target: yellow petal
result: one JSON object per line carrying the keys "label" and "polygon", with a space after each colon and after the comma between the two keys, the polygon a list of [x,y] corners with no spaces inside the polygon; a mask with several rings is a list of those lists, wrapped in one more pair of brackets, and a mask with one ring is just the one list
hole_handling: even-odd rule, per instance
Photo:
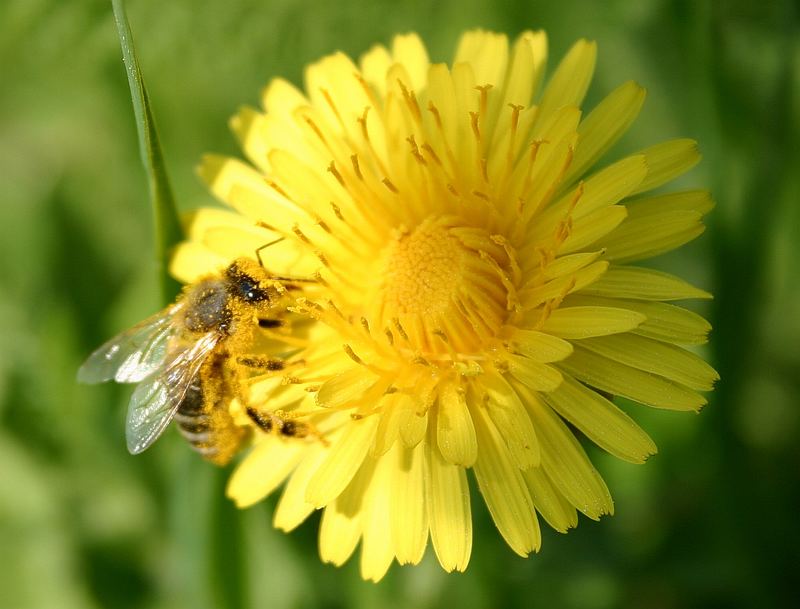
{"label": "yellow petal", "polygon": [[393,62],[393,60],[388,50],[383,45],[375,45],[366,53],[361,56],[360,63],[363,76],[368,83],[377,91],[380,97],[384,97],[386,93],[386,75]]}
{"label": "yellow petal", "polygon": [[473,422],[466,403],[463,390],[452,383],[446,383],[441,388],[439,394],[436,438],[438,447],[445,460],[453,464],[468,467],[472,466],[477,456],[477,444]]}
{"label": "yellow petal", "polygon": [[609,492],[604,482],[592,465],[579,443],[559,417],[548,407],[539,402],[534,396],[528,394],[526,403],[540,439],[542,452],[542,466],[553,484],[573,506],[592,519],[597,519],[604,514],[613,514],[613,503]]}
{"label": "yellow petal", "polygon": [[169,264],[169,273],[179,281],[186,284],[193,283],[207,275],[217,273],[230,263],[229,259],[224,258],[215,253],[202,244],[191,241],[184,241],[176,247]]}
{"label": "yellow petal", "polygon": [[548,333],[532,330],[524,330],[515,328],[509,337],[513,350],[541,363],[548,363],[563,360],[572,353],[572,345],[568,342],[559,338],[548,331]]}
{"label": "yellow petal", "polygon": [[544,364],[542,364],[530,358],[520,356],[508,355],[504,357],[508,365],[509,373],[520,382],[534,390],[539,391],[553,391],[561,382],[561,375],[554,367]]}
{"label": "yellow petal", "polygon": [[693,286],[681,279],[669,274],[651,269],[628,266],[615,266],[608,269],[603,276],[582,290],[584,294],[608,297],[628,298],[644,300],[673,300],[695,298],[711,298],[710,294]]}
{"label": "yellow petal", "polygon": [[357,366],[330,378],[322,385],[316,396],[316,404],[324,408],[336,408],[351,407],[377,382],[377,377],[366,371],[363,367]]}
{"label": "yellow petal", "polygon": [[571,274],[587,266],[598,259],[602,253],[602,249],[594,252],[588,252],[578,253],[560,256],[553,261],[546,264],[545,268],[539,270],[542,281],[549,281],[558,277]]}
{"label": "yellow petal", "polygon": [[339,495],[350,482],[362,463],[373,440],[378,417],[373,416],[350,422],[339,437],[334,442],[330,449],[326,458],[309,481],[306,493],[306,501],[317,507],[324,507]]}
{"label": "yellow petal", "polygon": [[394,36],[392,47],[392,55],[395,61],[403,64],[410,78],[410,85],[416,91],[420,91],[427,85],[427,76],[430,63],[425,46],[419,37],[416,33],[411,33],[407,34]]}
{"label": "yellow petal", "polygon": [[710,192],[706,190],[690,190],[640,198],[625,202],[629,212],[629,218],[636,219],[667,212],[694,211],[704,215],[713,209],[715,204]]}
{"label": "yellow petal", "polygon": [[276,489],[297,465],[304,453],[304,446],[297,442],[290,442],[271,436],[265,436],[236,468],[228,482],[225,495],[233,500],[239,508],[247,507],[259,501]]}
{"label": "yellow petal", "polygon": [[362,544],[360,562],[360,572],[363,579],[377,582],[385,575],[394,558],[394,550],[391,540],[391,522],[390,515],[392,510],[391,497],[392,471],[396,465],[384,456],[377,463],[362,505]]}
{"label": "yellow petal", "polygon": [[337,52],[322,59],[306,68],[304,78],[309,98],[315,109],[320,113],[325,127],[334,132],[358,142],[360,125],[357,120],[363,113],[365,107],[371,105],[371,101],[357,79],[359,69],[345,53]]}
{"label": "yellow petal", "polygon": [[541,535],[532,500],[519,468],[514,464],[505,443],[483,408],[479,406],[473,409],[473,418],[480,447],[474,470],[479,487],[496,526],[512,550],[524,557],[531,552],[540,549]]}
{"label": "yellow petal", "polygon": [[264,115],[250,107],[243,107],[230,119],[230,126],[245,153],[250,160],[254,164],[262,171],[266,172],[269,168],[267,161],[268,146],[261,134],[264,127]]}
{"label": "yellow petal", "polygon": [[[561,306],[565,310],[574,306],[580,307],[585,306],[607,308],[619,308],[645,317],[641,324],[629,330],[637,334],[658,340],[679,344],[704,344],[712,327],[704,318],[693,312],[678,306],[666,303],[590,296],[574,294],[568,297]],[[577,336],[574,338],[584,338],[589,336]]]}
{"label": "yellow petal", "polygon": [[563,533],[578,525],[577,513],[575,509],[553,485],[547,475],[541,467],[524,470],[523,476],[528,486],[537,511],[541,514],[552,528]]}
{"label": "yellow petal", "polygon": [[274,514],[273,523],[276,528],[289,532],[301,524],[314,510],[314,506],[305,500],[306,487],[312,475],[317,469],[326,455],[321,445],[317,445],[309,450],[309,452],[291,475],[278,503]]}
{"label": "yellow petal", "polygon": [[546,120],[552,112],[563,106],[580,106],[590,83],[594,70],[596,58],[596,43],[582,40],[575,43],[567,54],[561,61],[545,88],[539,107],[539,120]]}
{"label": "yellow petal", "polygon": [[579,380],[591,386],[612,394],[622,396],[652,407],[682,411],[699,411],[707,402],[704,397],[691,390],[662,377],[613,361],[582,348],[576,344],[574,353],[569,359],[557,365]]}
{"label": "yellow petal", "polygon": [[516,392],[501,375],[488,372],[481,377],[480,384],[489,398],[486,404],[486,411],[500,436],[504,440],[511,458],[515,466],[522,469],[538,466],[540,460],[539,447],[534,430],[527,412]]}
{"label": "yellow petal", "polygon": [[504,105],[512,104],[527,107],[541,80],[547,58],[547,37],[544,31],[540,30],[535,32],[527,31],[522,33],[514,43],[507,77],[505,78]]}
{"label": "yellow petal", "polygon": [[390,468],[392,478],[390,484],[391,536],[395,554],[400,564],[417,564],[423,557],[428,536],[428,523],[424,492],[424,468],[425,450],[422,444],[418,444],[415,448],[411,449],[397,447],[385,458],[392,461]]}
{"label": "yellow petal", "polygon": [[406,407],[403,402],[409,397],[395,393],[383,396],[380,402],[380,419],[377,428],[373,444],[370,450],[370,456],[377,457],[383,455],[393,446],[399,435],[401,415]]}
{"label": "yellow petal", "polygon": [[573,224],[569,235],[557,250],[559,255],[577,251],[590,246],[605,238],[622,224],[627,215],[626,207],[619,205],[613,205],[593,212],[576,220]]}
{"label": "yellow petal", "polygon": [[320,556],[323,561],[332,563],[337,566],[341,566],[352,554],[362,534],[363,524],[363,511],[365,499],[373,474],[376,460],[368,459],[364,463],[345,490],[340,494],[334,502],[325,508],[321,521],[319,535],[319,544]]}
{"label": "yellow petal", "polygon": [[465,571],[470,559],[472,545],[472,528],[470,502],[470,493],[464,468],[447,462],[441,454],[431,432],[428,440],[421,445],[425,451],[425,463],[426,501],[431,538],[435,553],[444,571]]}
{"label": "yellow petal", "polygon": [[339,510],[338,504],[341,502],[338,500],[324,509],[320,524],[319,539],[320,558],[324,562],[340,566],[347,561],[355,549],[361,536],[361,513],[350,514]]}
{"label": "yellow petal", "polygon": [[641,325],[647,318],[644,314],[622,308],[615,308],[603,306],[582,306],[566,307],[562,306],[551,313],[541,327],[544,332],[565,339],[577,339],[614,334],[631,330]]}
{"label": "yellow petal", "polygon": [[305,219],[305,215],[292,201],[280,196],[266,184],[263,176],[247,165],[237,160],[215,155],[205,155],[197,169],[198,175],[207,183],[214,195],[246,217],[256,221],[268,220],[271,225],[291,230],[292,225]]}
{"label": "yellow petal", "polygon": [[463,34],[459,42],[452,65],[464,62],[471,65],[474,72],[476,84],[481,85],[490,84],[496,86],[502,85],[505,74],[508,57],[508,40],[505,35],[483,30],[472,30]]}
{"label": "yellow petal", "polygon": [[[583,182],[583,190],[573,211],[573,217],[578,218],[598,209],[617,203],[633,192],[646,176],[648,169],[645,155],[634,155],[621,160],[595,173]],[[556,205],[569,205],[576,195],[577,190],[573,190],[562,198]]]}
{"label": "yellow petal", "polygon": [[268,114],[278,116],[282,118],[289,118],[297,107],[309,104],[307,99],[303,93],[293,85],[284,79],[280,78],[272,79],[262,92],[261,101],[264,108]]}
{"label": "yellow petal", "polygon": [[647,176],[638,187],[635,192],[644,192],[655,188],[681,175],[698,163],[701,157],[695,141],[688,139],[676,139],[652,146],[640,152],[647,158],[648,172]]}
{"label": "yellow petal", "polygon": [[556,391],[541,396],[554,410],[584,433],[590,439],[599,446],[620,459],[634,463],[642,463],[650,456],[657,452],[656,445],[646,433],[625,413],[599,394],[566,375],[562,384]]}
{"label": "yellow petal", "polygon": [[601,241],[605,249],[604,258],[620,263],[635,261],[656,256],[677,248],[701,235],[705,229],[699,211],[678,211],[649,215],[644,218],[629,219]]}
{"label": "yellow petal", "polygon": [[638,115],[645,98],[646,91],[633,81],[628,81],[619,87],[601,101],[581,123],[578,129],[579,140],[575,155],[565,178],[565,183],[569,183],[595,164],[628,129]]}
{"label": "yellow petal", "polygon": [[647,168],[644,156],[639,155],[626,158],[605,168],[592,176],[563,196],[539,216],[530,233],[530,240],[535,241],[543,240],[553,235],[558,225],[569,218],[578,219],[600,209],[614,205],[633,192],[647,174]]}
{"label": "yellow petal", "polygon": [[399,429],[400,435],[404,445],[408,448],[412,448],[421,442],[425,435],[428,422],[427,412],[419,413],[413,408],[413,402],[409,401],[410,403],[400,412]]}
{"label": "yellow petal", "polygon": [[690,352],[678,347],[644,337],[627,333],[588,339],[579,342],[582,347],[604,357],[620,362],[637,369],[659,375],[698,391],[710,391],[719,377],[716,371],[702,359]]}
{"label": "yellow petal", "polygon": [[532,309],[550,300],[562,298],[571,293],[578,290],[588,290],[587,286],[591,286],[602,280],[603,274],[607,272],[608,262],[601,261],[592,264],[572,274],[559,277],[540,286],[523,288],[519,294],[520,299],[526,309]]}
{"label": "yellow petal", "polygon": [[681,307],[665,303],[654,303],[631,301],[627,301],[624,306],[647,316],[647,320],[635,330],[636,333],[655,339],[681,344],[703,344],[707,342],[711,326],[704,318],[697,314]]}

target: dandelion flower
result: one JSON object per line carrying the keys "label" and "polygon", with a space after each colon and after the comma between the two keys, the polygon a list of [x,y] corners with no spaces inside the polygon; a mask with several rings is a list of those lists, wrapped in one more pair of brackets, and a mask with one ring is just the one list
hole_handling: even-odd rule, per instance
{"label": "dandelion flower", "polygon": [[304,92],[278,79],[263,92],[264,110],[243,109],[231,124],[253,166],[230,158],[207,157],[200,170],[215,194],[235,211],[201,211],[172,267],[186,281],[254,250],[277,233],[286,240],[264,256],[277,272],[316,276],[319,280],[297,299],[296,314],[314,320],[299,347],[305,366],[288,378],[253,378],[250,398],[269,407],[311,413],[325,442],[301,441],[262,435],[233,475],[227,492],[241,506],[252,504],[287,480],[274,520],[289,531],[316,509],[323,509],[319,541],[322,560],[342,565],[360,543],[362,576],[378,581],[393,562],[418,563],[429,540],[444,570],[465,570],[471,554],[472,532],[468,473],[470,468],[497,529],[514,552],[525,556],[541,547],[539,516],[559,532],[576,526],[579,512],[593,519],[614,512],[610,493],[568,425],[622,460],[640,464],[657,449],[646,433],[608,398],[611,393],[653,408],[698,412],[717,377],[715,370],[680,345],[703,343],[710,328],[705,320],[670,301],[710,296],[679,278],[631,263],[674,249],[703,233],[702,217],[713,206],[709,194],[700,190],[644,195],[686,171],[700,159],[694,141],[670,140],[595,169],[596,164],[638,116],[645,90],[631,81],[621,85],[585,116],[580,107],[595,68],[596,44],[577,41],[542,87],[548,46],[544,32],[525,32],[512,44],[501,34],[474,30],[462,36],[451,65],[431,62],[417,35],[396,36],[390,49],[377,45],[356,64],[340,52],[307,67]]}

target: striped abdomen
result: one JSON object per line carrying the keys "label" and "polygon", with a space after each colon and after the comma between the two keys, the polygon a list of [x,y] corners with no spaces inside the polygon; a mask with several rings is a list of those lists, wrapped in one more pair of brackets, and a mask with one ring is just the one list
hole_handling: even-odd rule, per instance
{"label": "striped abdomen", "polygon": [[226,389],[227,384],[222,369],[225,357],[212,354],[190,386],[174,417],[181,434],[198,453],[208,460],[218,465],[226,465],[239,449],[247,431],[235,423],[228,410],[229,403],[232,396]]}

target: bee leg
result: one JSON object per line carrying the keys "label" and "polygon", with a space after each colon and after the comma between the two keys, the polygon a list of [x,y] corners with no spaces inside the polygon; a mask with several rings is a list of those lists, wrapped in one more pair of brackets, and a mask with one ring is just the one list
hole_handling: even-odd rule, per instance
{"label": "bee leg", "polygon": [[252,407],[246,407],[246,413],[250,418],[259,428],[268,433],[271,433],[276,427],[276,425],[282,425],[282,419],[270,413],[264,413]]}
{"label": "bee leg", "polygon": [[281,371],[304,364],[305,360],[296,360],[289,362],[280,359],[276,359],[255,355],[238,356],[236,361],[240,365],[252,369],[266,371]]}
{"label": "bee leg", "polygon": [[285,437],[304,438],[310,435],[314,436],[322,442],[325,447],[329,446],[329,442],[311,423],[298,421],[298,420],[279,415],[275,412],[263,412],[249,406],[246,410],[248,415],[255,424],[266,433],[276,433]]}
{"label": "bee leg", "polygon": [[270,371],[279,371],[285,369],[286,365],[283,360],[275,359],[254,355],[248,356],[238,356],[236,361],[239,364],[248,368]]}

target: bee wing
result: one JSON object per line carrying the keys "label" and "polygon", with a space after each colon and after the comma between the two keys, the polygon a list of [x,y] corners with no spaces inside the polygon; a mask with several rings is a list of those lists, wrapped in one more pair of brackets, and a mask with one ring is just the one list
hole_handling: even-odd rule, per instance
{"label": "bee wing", "polygon": [[93,352],[78,370],[78,381],[84,383],[99,383],[113,379],[117,382],[139,382],[152,374],[162,363],[166,357],[168,340],[174,335],[176,328],[172,321],[175,315],[183,305],[176,303],[114,337]]}
{"label": "bee wing", "polygon": [[133,394],[128,407],[126,426],[127,448],[133,454],[139,454],[148,448],[161,435],[176,413],[190,386],[196,378],[205,359],[217,344],[220,338],[218,333],[212,332],[189,344],[187,348],[170,355],[161,370],[140,382]]}

